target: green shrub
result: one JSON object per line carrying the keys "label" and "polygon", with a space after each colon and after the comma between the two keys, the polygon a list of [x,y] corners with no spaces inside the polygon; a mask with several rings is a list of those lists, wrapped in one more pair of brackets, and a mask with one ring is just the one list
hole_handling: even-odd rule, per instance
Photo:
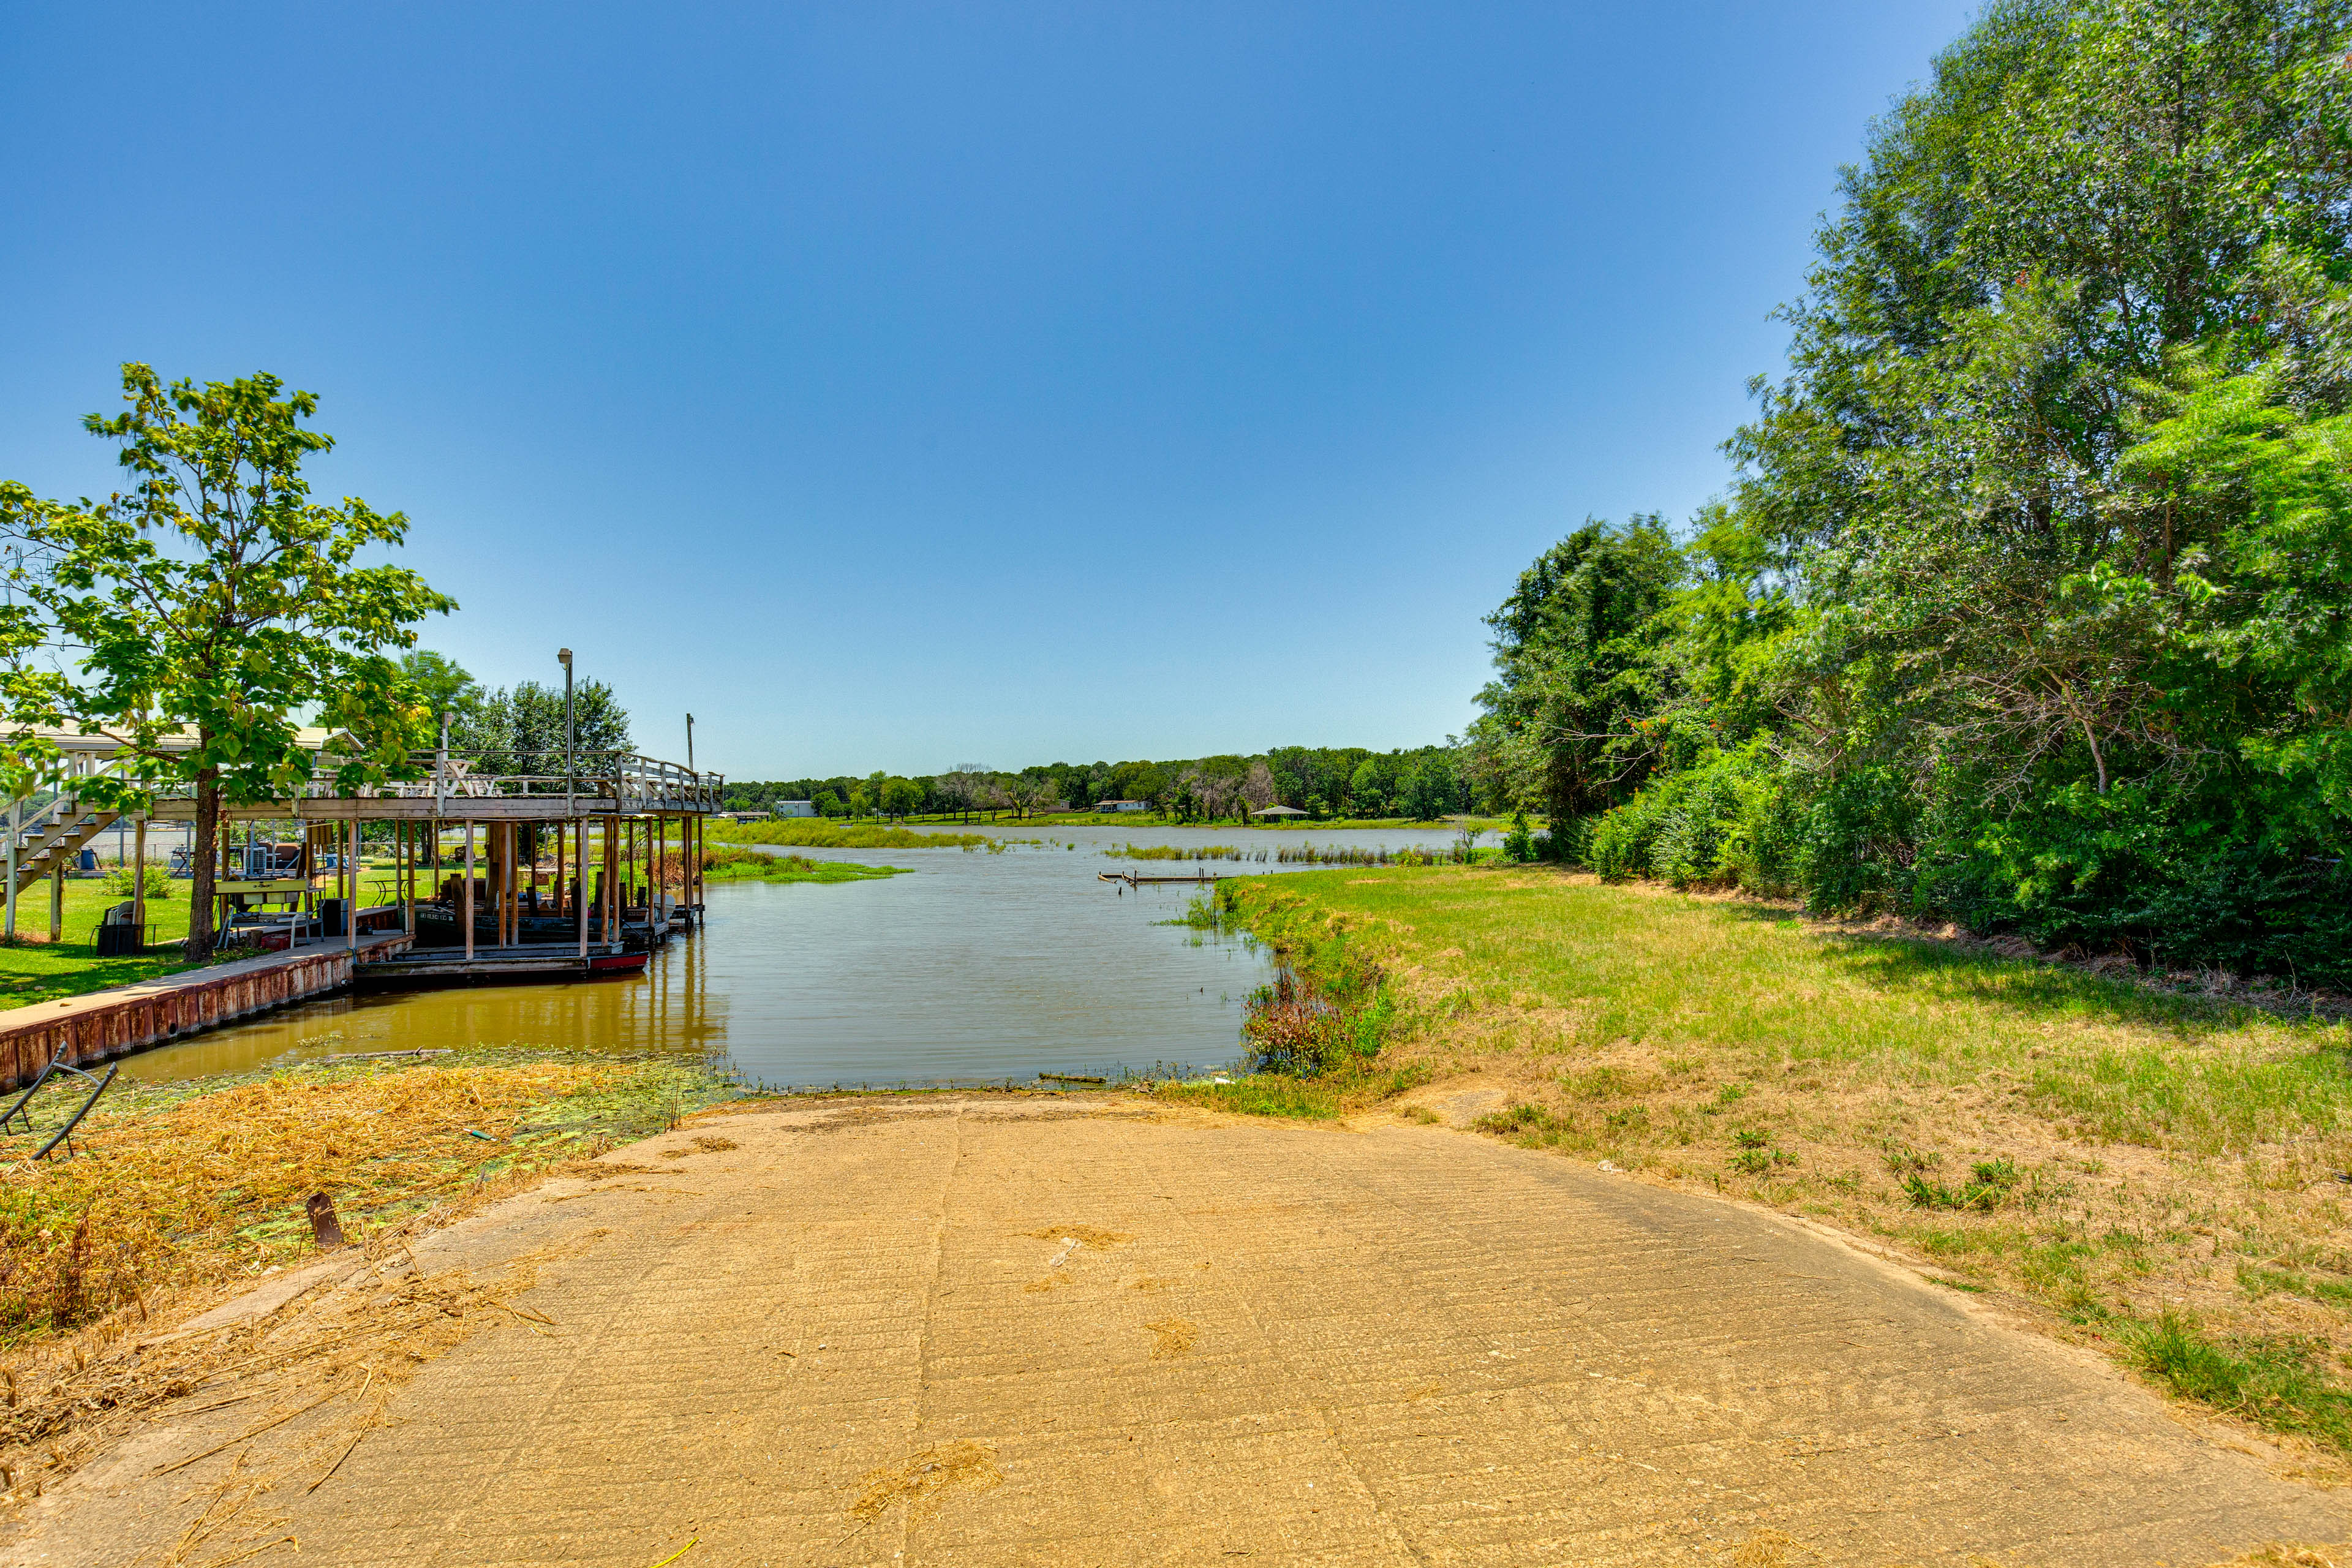
{"label": "green shrub", "polygon": [[1503,858],[1510,863],[1524,864],[1537,858],[1533,839],[1524,809],[1515,809],[1503,847]]}
{"label": "green shrub", "polygon": [[1733,752],[1708,751],[1692,767],[1656,778],[1630,802],[1601,816],[1591,834],[1589,863],[1606,879],[1654,876],[1680,887],[1734,884],[1765,894],[1789,891],[1797,856],[1797,816],[1788,795],[1786,771],[1759,738]]}
{"label": "green shrub", "polygon": [[[137,890],[131,870],[128,866],[120,866],[106,873],[100,882],[100,890],[108,896],[121,899],[132,898]],[[163,866],[151,862],[143,865],[145,897],[150,900],[170,898],[173,884]]]}

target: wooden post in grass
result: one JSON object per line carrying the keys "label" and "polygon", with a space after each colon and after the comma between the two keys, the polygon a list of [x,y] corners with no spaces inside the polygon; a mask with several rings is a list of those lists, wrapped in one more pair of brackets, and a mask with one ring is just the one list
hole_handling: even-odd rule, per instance
{"label": "wooden post in grass", "polygon": [[587,895],[589,886],[587,873],[587,825],[584,818],[576,825],[575,848],[578,868],[572,893],[577,926],[578,956],[584,963],[587,953]]}
{"label": "wooden post in grass", "polygon": [[348,853],[344,858],[350,868],[351,898],[346,909],[347,949],[355,952],[357,945],[357,913],[361,889],[359,858],[362,841],[361,823],[354,817],[350,825],[347,837]]}
{"label": "wooden post in grass", "polygon": [[134,926],[141,928],[138,942],[142,947],[146,942],[144,877],[147,818],[143,812],[137,819],[134,829],[134,886],[132,902],[132,918]]}
{"label": "wooden post in grass", "polygon": [[65,881],[65,851],[61,846],[53,855],[48,941],[53,944],[59,942],[62,937]]}

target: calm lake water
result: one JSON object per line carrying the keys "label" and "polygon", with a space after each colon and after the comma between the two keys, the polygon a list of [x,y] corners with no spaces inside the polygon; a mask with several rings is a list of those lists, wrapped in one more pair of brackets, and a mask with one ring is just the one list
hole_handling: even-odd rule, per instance
{"label": "calm lake water", "polygon": [[[731,1067],[748,1081],[779,1088],[1026,1081],[1041,1071],[1106,1074],[1164,1063],[1207,1068],[1236,1059],[1242,999],[1268,976],[1266,958],[1244,942],[1172,926],[1200,889],[1189,884],[1123,889],[1097,879],[1100,871],[1187,872],[1191,864],[1107,858],[1100,851],[1127,843],[1196,847],[1226,843],[1265,852],[1301,845],[1442,848],[1454,841],[1451,831],[1253,831],[1227,828],[1037,828],[1044,847],[790,852],[907,868],[902,877],[833,886],[731,884],[711,888],[705,930],[665,946],[640,980],[354,995],[309,1005],[125,1059],[126,1077],[170,1079],[333,1054],[470,1045],[572,1045],[587,1053],[671,1054]],[[1211,861],[1206,869],[1231,876],[1308,868]]]}

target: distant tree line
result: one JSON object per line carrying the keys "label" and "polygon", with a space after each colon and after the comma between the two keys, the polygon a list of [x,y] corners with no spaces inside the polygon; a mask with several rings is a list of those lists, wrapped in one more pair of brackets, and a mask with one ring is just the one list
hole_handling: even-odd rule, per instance
{"label": "distant tree line", "polygon": [[1738,482],[1679,531],[1654,516],[1583,526],[1538,558],[1492,617],[1497,668],[1464,762],[1484,787],[1550,819],[1549,850],[1602,871],[1797,894],[1822,910],[1893,909],[2174,967],[2213,963],[2347,985],[2352,977],[2352,167],[2344,128],[2352,122],[2352,12],[2301,0],[1994,0],[1917,89],[1879,119],[1822,233],[1807,291],[1790,308],[1790,367],[1728,444]]}
{"label": "distant tree line", "polygon": [[730,810],[772,809],[779,800],[808,800],[824,816],[1010,815],[1018,817],[1050,810],[1090,810],[1105,801],[1131,800],[1179,821],[1240,820],[1265,807],[1286,805],[1317,818],[1399,816],[1427,820],[1479,807],[1457,743],[1379,752],[1361,748],[1278,747],[1255,756],[1233,753],[1183,760],[1045,763],[1009,772],[966,766],[936,775],[904,777],[878,772],[866,775],[728,784],[723,796]]}

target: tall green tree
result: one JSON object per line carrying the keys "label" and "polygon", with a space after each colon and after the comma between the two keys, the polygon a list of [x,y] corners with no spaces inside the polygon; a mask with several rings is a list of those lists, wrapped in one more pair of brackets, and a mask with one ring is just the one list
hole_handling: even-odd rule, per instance
{"label": "tall green tree", "polygon": [[1555,821],[1603,810],[1629,795],[1647,773],[1654,749],[1643,723],[1660,700],[1662,616],[1685,573],[1685,561],[1662,519],[1653,515],[1635,518],[1622,528],[1591,520],[1546,552],[1521,575],[1512,593],[1490,617],[1497,677],[1479,697],[1486,710],[1471,737],[1512,784],[1518,804],[1539,805]]}
{"label": "tall green tree", "polygon": [[[561,686],[524,680],[510,689],[476,689],[471,701],[458,701],[451,742],[453,752],[467,759],[477,773],[556,775],[562,772],[566,739],[564,691]],[[605,753],[626,752],[631,748],[630,716],[606,683],[589,679],[576,683],[573,694],[573,748],[583,775],[593,774],[610,765]]]}
{"label": "tall green tree", "polygon": [[1749,878],[1833,908],[1881,901],[2054,942],[2352,981],[2352,5],[2340,0],[1996,0],[1874,128],[1819,238],[1819,260],[1790,308],[1790,364],[1727,446],[1740,470],[1731,497],[1696,518],[1675,572],[1631,570],[1587,531],[1546,554],[1496,616],[1498,672],[1475,737],[1477,769],[1563,811],[1605,809],[1589,842],[1596,866],[1688,879]]}
{"label": "tall green tree", "polygon": [[453,659],[434,650],[417,649],[403,656],[400,661],[404,673],[415,683],[425,700],[432,735],[419,737],[419,745],[437,742],[439,715],[452,712],[459,724],[478,711],[487,694],[478,681]]}
{"label": "tall green tree", "polygon": [[[194,789],[194,871],[188,952],[200,958],[212,945],[215,847],[222,804],[282,797],[305,786],[323,764],[342,791],[401,773],[425,713],[424,693],[398,659],[425,616],[457,607],[411,570],[360,558],[404,542],[408,520],[351,497],[333,506],[314,501],[301,465],[334,442],[308,426],[318,400],[265,374],[225,383],[163,382],[148,365],[123,367],[124,412],[86,418],[87,430],[116,444],[131,486],[101,501],[40,500],[20,483],[0,489],[0,520],[21,546],[10,572],[10,587],[42,616],[58,656],[55,667],[16,689],[17,723],[75,723],[115,740],[123,776],[84,792],[133,808],[167,785]],[[325,761],[302,746],[296,714],[307,710],[351,740]]]}

